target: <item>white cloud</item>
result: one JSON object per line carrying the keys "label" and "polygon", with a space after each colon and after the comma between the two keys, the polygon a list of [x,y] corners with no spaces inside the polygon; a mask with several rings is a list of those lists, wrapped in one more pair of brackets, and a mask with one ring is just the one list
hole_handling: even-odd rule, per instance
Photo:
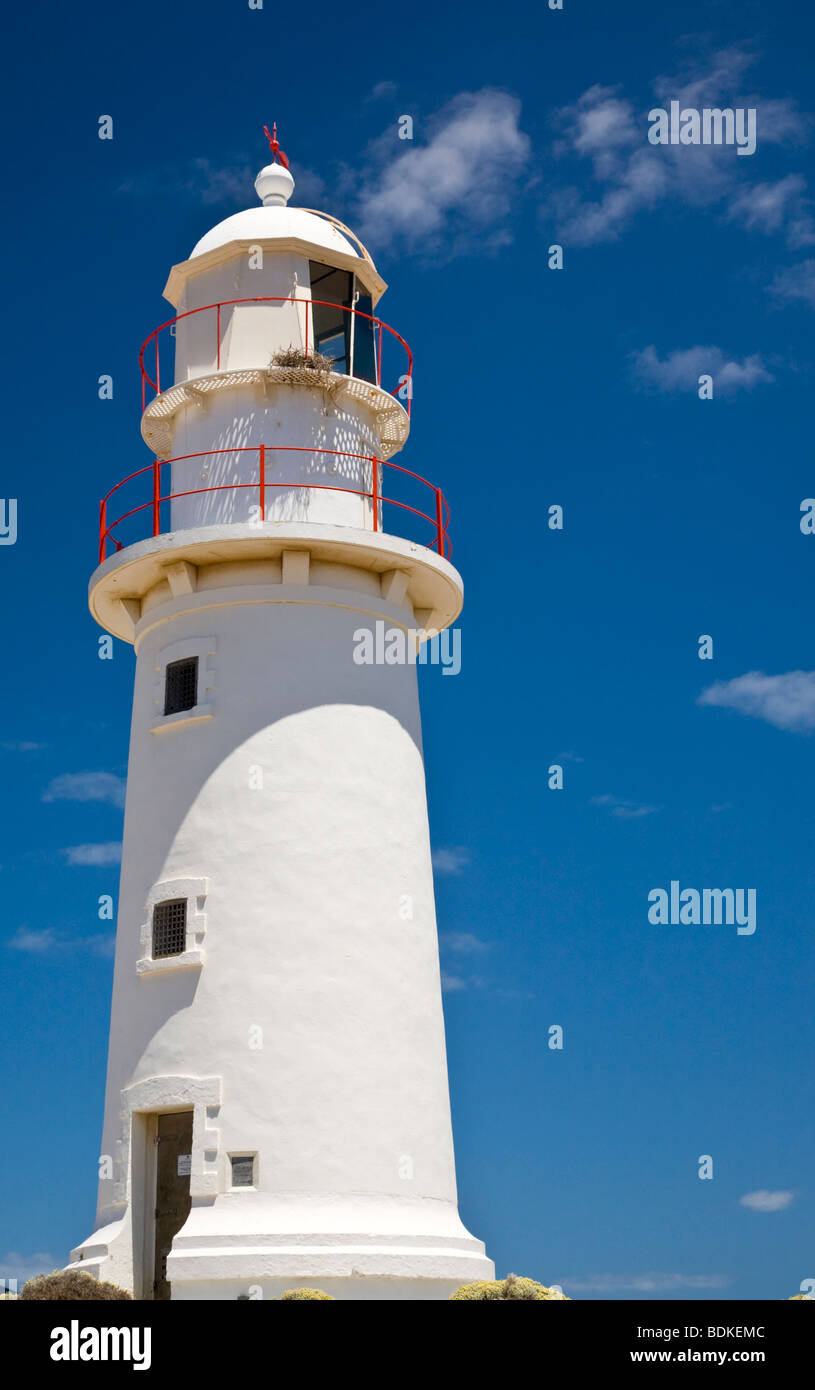
{"label": "white cloud", "polygon": [[113,956],[115,949],[115,935],[111,933],[98,933],[90,936],[73,938],[64,936],[59,938],[51,928],[32,930],[22,926],[7,943],[8,948],[28,954],[37,955],[51,954],[60,950],[69,949],[73,952],[84,949],[95,955],[105,957]]}
{"label": "white cloud", "polygon": [[467,981],[463,978],[442,970],[441,975],[442,990],[445,992],[456,992],[466,990],[468,987]]}
{"label": "white cloud", "polygon": [[9,948],[30,954],[40,954],[48,952],[56,945],[56,938],[52,929],[30,930],[22,926],[7,943]]}
{"label": "white cloud", "polygon": [[450,951],[459,954],[479,954],[489,950],[489,944],[472,934],[465,932],[446,932],[441,934],[440,939],[441,945]]}
{"label": "white cloud", "polygon": [[815,259],[808,259],[778,273],[770,287],[771,292],[780,298],[789,301],[801,300],[815,309]]}
{"label": "white cloud", "polygon": [[647,1292],[664,1292],[683,1288],[704,1289],[715,1289],[727,1287],[732,1281],[729,1277],[718,1275],[686,1275],[679,1273],[648,1273],[639,1275],[602,1274],[561,1279],[557,1281],[566,1292],[622,1292],[626,1291]]}
{"label": "white cloud", "polygon": [[598,173],[611,173],[619,167],[618,154],[620,150],[628,149],[641,143],[641,133],[638,129],[632,103],[617,96],[617,89],[604,87],[598,84],[587,90],[573,107],[564,108],[561,114],[566,130],[566,138],[578,154],[595,160]]}
{"label": "white cloud", "polygon": [[604,794],[590,798],[591,804],[607,808],[613,816],[623,819],[638,819],[656,813],[659,807],[634,803],[630,801],[622,799],[610,794]]}
{"label": "white cloud", "polygon": [[47,746],[39,742],[27,741],[12,741],[10,742],[2,742],[0,745],[4,750],[8,751],[25,752],[39,750]]}
{"label": "white cloud", "polygon": [[731,200],[728,215],[731,220],[741,220],[749,230],[757,230],[768,234],[779,232],[790,217],[790,213],[794,210],[795,245],[803,245],[805,240],[815,240],[815,229],[810,221],[809,238],[804,235],[808,217],[801,196],[807,182],[801,175],[791,174],[775,182],[762,182],[747,186]]}
{"label": "white cloud", "polygon": [[742,78],[757,61],[757,53],[744,44],[735,43],[709,53],[700,69],[698,54],[693,50],[681,68],[673,76],[659,76],[653,83],[654,90],[663,103],[675,98],[683,106],[694,107],[731,105],[756,108],[759,141],[764,144],[797,144],[805,138],[811,126],[811,118],[798,110],[794,102],[787,98],[775,99],[765,98],[741,86]]}
{"label": "white cloud", "polygon": [[439,848],[432,851],[432,864],[437,873],[451,875],[459,874],[470,863],[470,853],[465,847],[460,846],[456,847]]}
{"label": "white cloud", "polygon": [[[546,212],[555,218],[559,238],[580,246],[616,240],[638,215],[661,204],[676,201],[699,207],[720,207],[756,230],[772,233],[783,231],[791,245],[803,245],[815,238],[815,228],[804,197],[805,180],[797,174],[781,181],[773,196],[766,183],[757,197],[750,186],[752,167],[729,146],[651,146],[647,140],[649,102],[640,109],[618,89],[592,86],[574,104],[560,109],[555,117],[564,137],[555,147],[555,154],[590,160],[596,187],[594,196],[572,186],[554,191]],[[756,108],[758,145],[796,143],[805,137],[811,123],[789,100],[738,94],[741,79],[755,59],[743,46],[733,45],[693,60],[675,75],[658,77],[652,84],[657,100],[665,110],[673,99],[690,108],[735,106]],[[762,198],[775,204],[762,209]]]}
{"label": "white cloud", "polygon": [[701,705],[728,708],[750,717],[761,719],[778,728],[793,732],[807,733],[815,729],[815,671],[799,671],[772,676],[760,671],[752,671],[731,680],[716,682],[701,693],[696,702]]}
{"label": "white cloud", "polygon": [[496,228],[505,239],[510,234],[505,224],[517,191],[517,182],[529,159],[532,142],[520,128],[520,101],[509,93],[487,88],[471,93],[461,93],[440,110],[430,124],[428,142],[398,140],[395,133],[389,141],[378,140],[373,148],[375,159],[357,199],[357,217],[363,238],[369,238],[379,247],[396,243],[450,252],[464,242],[494,243]]}
{"label": "white cloud", "polygon": [[[117,186],[118,193],[136,198],[177,202],[181,197],[187,202],[222,208],[248,208],[256,205],[254,179],[269,156],[259,148],[253,162],[243,156],[222,164],[217,164],[204,157],[162,164],[130,175]],[[291,172],[296,180],[292,206],[319,206],[326,194],[326,182],[318,172],[295,161]]]}
{"label": "white cloud", "polygon": [[63,852],[66,856],[67,863],[72,866],[82,866],[105,867],[117,864],[121,862],[122,847],[121,842],[113,842],[91,843],[66,848]]}
{"label": "white cloud", "polygon": [[698,378],[706,373],[713,377],[715,393],[731,394],[740,389],[751,390],[756,384],[774,381],[757,353],[740,361],[730,357],[716,346],[697,346],[687,349],[676,349],[661,360],[654,345],[650,345],[643,350],[633,353],[631,359],[634,378],[640,385],[665,392],[698,391]]}
{"label": "white cloud", "polygon": [[792,1203],[796,1194],[791,1191],[777,1191],[759,1190],[743,1195],[740,1199],[740,1204],[752,1210],[765,1213],[783,1210],[789,1207]]}
{"label": "white cloud", "polygon": [[295,178],[295,189],[292,199],[292,206],[309,207],[318,209],[325,203],[327,188],[326,183],[322,176],[311,168],[298,165],[296,169],[292,171]]}
{"label": "white cloud", "polygon": [[195,157],[189,160],[158,165],[126,177],[117,187],[117,192],[136,197],[155,199],[194,199],[206,205],[229,203],[250,206],[254,197],[253,182],[261,162],[259,158],[254,171],[246,159],[223,165],[215,164],[205,157]]}
{"label": "white cloud", "polygon": [[397,89],[397,85],[394,81],[386,79],[376,83],[369,94],[368,100],[378,100],[395,95]]}
{"label": "white cloud", "polygon": [[63,774],[52,780],[43,795],[43,801],[50,802],[61,800],[76,802],[100,801],[122,808],[125,803],[125,779],[106,772],[87,772],[75,774]]}

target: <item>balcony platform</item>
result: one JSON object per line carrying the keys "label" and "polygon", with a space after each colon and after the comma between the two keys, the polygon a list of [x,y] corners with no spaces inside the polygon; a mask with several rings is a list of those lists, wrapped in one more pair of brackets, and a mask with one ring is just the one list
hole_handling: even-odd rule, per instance
{"label": "balcony platform", "polygon": [[[292,370],[288,368],[272,366],[258,369],[221,370],[176,384],[156,396],[146,404],[141,421],[141,432],[144,440],[158,458],[165,458],[172,452],[173,426],[177,413],[192,403],[204,406],[219,393],[252,386],[265,395],[276,387],[291,385]],[[396,397],[381,387],[357,377],[333,373],[329,389],[332,402],[341,407],[345,404],[362,404],[370,409],[375,419],[381,458],[388,459],[402,449],[408,437],[410,426],[408,413]],[[305,372],[302,377],[307,389],[321,391],[325,389],[319,380],[307,381]]]}
{"label": "balcony platform", "polygon": [[[369,581],[364,591],[354,589],[349,602],[367,612],[393,618],[394,605],[412,607],[416,625],[430,635],[453,624],[463,604],[463,582],[452,564],[431,548],[386,532],[300,522],[264,522],[257,525],[230,523],[163,533],[123,548],[109,557],[94,571],[89,584],[89,609],[99,624],[118,638],[133,643],[145,595],[165,580],[173,597],[195,594],[196,606],[222,602],[222,590],[208,582],[205,591],[197,589],[199,573],[214,566],[267,565],[246,582],[259,592],[255,602],[330,602],[329,588],[339,593],[345,588],[339,575],[329,586],[317,580],[312,597],[307,590],[312,565],[328,564],[362,572],[379,580],[376,592]],[[308,553],[308,564],[283,561],[284,552]],[[229,584],[235,586],[235,569]]]}

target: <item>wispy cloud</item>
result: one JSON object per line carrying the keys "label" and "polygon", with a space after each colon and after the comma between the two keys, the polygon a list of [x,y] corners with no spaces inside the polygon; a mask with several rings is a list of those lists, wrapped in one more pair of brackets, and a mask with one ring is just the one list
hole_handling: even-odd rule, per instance
{"label": "wispy cloud", "polygon": [[50,928],[33,930],[22,926],[6,944],[8,948],[28,955],[49,955],[64,950],[79,951],[86,950],[95,955],[106,957],[113,956],[115,947],[115,937],[111,932],[77,937],[59,936]]}
{"label": "wispy cloud", "polygon": [[801,301],[815,309],[815,259],[808,259],[779,272],[769,287],[771,293],[781,300],[790,301]]}
{"label": "wispy cloud", "polygon": [[784,1210],[790,1206],[794,1200],[796,1193],[791,1191],[780,1191],[759,1190],[745,1194],[739,1199],[741,1205],[758,1212],[767,1213]]}
{"label": "wispy cloud", "polygon": [[497,245],[511,239],[510,214],[520,178],[529,160],[532,143],[520,127],[520,102],[514,95],[487,87],[479,91],[460,93],[429,120],[426,141],[418,130],[414,141],[399,141],[395,129],[371,148],[372,159],[356,201],[356,217],[361,233],[380,247],[398,244],[449,255],[467,245]]}
{"label": "wispy cloud", "polygon": [[750,390],[758,384],[772,382],[773,378],[757,354],[747,357],[741,361],[727,355],[717,346],[697,346],[687,349],[676,349],[661,360],[655,347],[651,345],[630,355],[634,380],[643,387],[669,393],[678,392],[697,391],[700,375],[710,375],[713,379],[715,393],[732,394],[741,389]]}
{"label": "wispy cloud", "polygon": [[471,989],[477,989],[486,988],[484,979],[476,975],[464,975],[441,970],[441,976],[442,988],[444,992],[460,992]]}
{"label": "wispy cloud", "polygon": [[[188,203],[222,208],[224,212],[258,206],[254,186],[255,177],[266,160],[260,147],[253,161],[244,156],[220,165],[202,157],[167,163],[136,172],[126,177],[117,187],[117,193],[137,199],[178,202],[181,198]],[[323,177],[310,167],[296,163],[292,170],[296,185],[293,203],[302,206],[320,203],[327,191]]]}
{"label": "wispy cloud", "polygon": [[667,1292],[680,1289],[717,1289],[726,1287],[733,1281],[730,1277],[719,1275],[687,1275],[680,1273],[646,1273],[642,1274],[601,1274],[571,1278],[563,1278],[557,1282],[568,1292]]}
{"label": "wispy cloud", "polygon": [[111,842],[91,843],[69,847],[63,850],[68,864],[72,866],[107,867],[121,863],[122,845],[120,841]]}
{"label": "wispy cloud", "polygon": [[748,230],[754,230],[768,234],[780,232],[791,217],[791,213],[794,209],[795,216],[792,221],[797,229],[794,234],[796,245],[804,244],[806,240],[815,238],[806,236],[806,213],[801,196],[806,186],[806,180],[798,174],[791,174],[774,182],[762,182],[747,186],[733,197],[728,210],[728,218],[742,222]]}
{"label": "wispy cloud", "polygon": [[621,819],[639,819],[657,812],[660,808],[655,806],[635,803],[615,796],[611,794],[604,794],[590,798],[591,804],[609,809],[611,815]]}
{"label": "wispy cloud", "polygon": [[468,848],[461,846],[454,847],[443,847],[432,850],[432,863],[436,872],[441,875],[459,875],[470,862],[470,854]]}
{"label": "wispy cloud", "polygon": [[7,943],[8,948],[29,954],[43,954],[49,952],[56,944],[56,936],[52,929],[31,930],[22,926]]}
{"label": "wispy cloud", "polygon": [[465,932],[443,932],[440,936],[440,943],[444,949],[457,954],[469,955],[485,953],[489,949],[489,943],[485,942],[473,934]]}
{"label": "wispy cloud", "polygon": [[[805,194],[805,180],[796,173],[780,181],[773,194],[769,185],[750,186],[751,172],[729,146],[651,146],[647,140],[647,114],[655,101],[638,103],[619,89],[596,85],[586,90],[575,103],[560,109],[555,118],[562,137],[554,146],[557,155],[591,163],[595,192],[586,196],[584,184],[556,189],[545,212],[555,218],[559,236],[572,244],[590,245],[617,239],[639,215],[676,201],[700,208],[716,207],[759,232],[784,233],[790,244],[799,246],[815,240],[815,226]],[[789,99],[766,99],[754,93],[738,96],[744,76],[756,59],[744,45],[732,45],[694,58],[674,75],[657,77],[651,85],[657,102],[666,110],[671,100],[678,100],[682,108],[724,107],[728,104],[756,108],[759,145],[794,145],[806,138],[811,122]]]}
{"label": "wispy cloud", "polygon": [[124,807],[126,784],[123,778],[107,772],[86,772],[74,774],[63,774],[53,779],[43,794],[43,801],[50,802],[61,800],[76,802],[86,802],[97,801],[111,804],[119,808]]}
{"label": "wispy cloud", "polygon": [[677,99],[682,107],[724,106],[726,96],[734,106],[757,108],[761,144],[796,146],[804,141],[811,127],[811,118],[797,108],[795,102],[788,98],[768,98],[742,85],[747,73],[757,63],[758,51],[746,43],[734,43],[718,49],[708,49],[700,59],[696,39],[690,39],[688,56],[675,74],[657,77],[652,85],[661,102]]}
{"label": "wispy cloud", "polygon": [[22,741],[5,741],[0,743],[0,747],[6,751],[21,752],[35,751],[46,747],[46,745],[38,742],[20,740]]}
{"label": "wispy cloud", "polygon": [[815,671],[799,671],[772,676],[760,671],[752,671],[731,680],[716,682],[701,693],[696,702],[703,706],[728,708],[749,717],[761,719],[778,728],[797,733],[808,733],[815,729]]}
{"label": "wispy cloud", "polygon": [[254,170],[245,156],[227,164],[217,164],[204,157],[195,157],[185,161],[166,162],[129,175],[122,180],[116,191],[121,194],[142,198],[195,200],[206,205],[233,203],[246,206],[251,205],[254,198],[253,181],[261,165],[260,157]]}
{"label": "wispy cloud", "polygon": [[379,100],[396,95],[397,85],[393,80],[386,79],[376,83],[371,90],[367,99],[370,100]]}

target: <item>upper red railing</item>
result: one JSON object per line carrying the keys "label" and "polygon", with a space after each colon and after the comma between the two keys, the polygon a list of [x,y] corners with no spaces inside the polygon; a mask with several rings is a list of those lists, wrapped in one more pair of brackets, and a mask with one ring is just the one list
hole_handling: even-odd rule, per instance
{"label": "upper red railing", "polygon": [[[361,310],[318,299],[292,296],[264,296],[223,301],[187,311],[160,325],[143,343],[139,356],[142,380],[142,410],[148,403],[148,388],[158,395],[162,389],[161,355],[168,337],[175,337],[175,325],[197,314],[212,312],[216,370],[221,370],[222,311],[236,305],[255,303],[289,303],[305,305],[302,349],[307,357],[314,348],[314,333],[308,306],[324,306],[351,316],[349,338],[349,376],[354,376],[355,340],[354,326],[357,320],[364,320],[371,325],[372,337],[374,384],[381,387],[383,370],[383,334],[391,335],[385,341],[399,344],[406,354],[401,371],[394,371],[391,379],[396,378],[398,383],[389,393],[405,401],[408,416],[411,412],[413,360],[409,345],[395,330],[378,318]],[[166,366],[163,376],[166,382],[175,383]],[[151,377],[146,364],[146,353],[155,374],[155,380]],[[357,353],[357,365],[362,354]],[[368,380],[367,376],[358,379]]]}
{"label": "upper red railing", "polygon": [[[123,543],[112,532],[133,516],[148,513],[153,537],[162,533],[162,505],[178,499],[205,494],[247,489],[257,497],[259,521],[266,520],[267,494],[270,490],[290,489],[351,494],[369,500],[372,505],[372,530],[383,531],[381,520],[384,507],[397,507],[431,526],[431,540],[425,544],[447,558],[452,554],[448,532],[450,516],[449,505],[440,489],[409,469],[377,457],[332,450],[321,450],[303,446],[260,445],[204,451],[172,459],[157,460],[123,479],[100,502],[99,563],[106,559],[108,539],[112,541],[117,552],[126,544],[134,543],[132,538]],[[289,482],[269,479],[268,470],[276,454],[292,452],[323,455],[371,465],[370,490],[315,483],[301,479]],[[209,487],[162,493],[162,468],[189,460],[255,452],[258,456],[257,478],[250,481],[233,481]],[[148,500],[131,507],[113,520],[108,517],[108,504],[113,495],[135,479],[147,479],[149,474],[150,495]],[[426,488],[432,495],[432,512],[427,512],[407,501],[387,494],[385,487],[385,468],[400,476],[394,480],[401,487]]]}

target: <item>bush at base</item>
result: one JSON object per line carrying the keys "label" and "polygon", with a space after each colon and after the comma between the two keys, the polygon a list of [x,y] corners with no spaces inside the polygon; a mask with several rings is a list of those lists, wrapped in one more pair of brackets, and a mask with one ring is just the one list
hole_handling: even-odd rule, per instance
{"label": "bush at base", "polygon": [[451,1300],[499,1301],[508,1300],[541,1301],[571,1301],[562,1293],[555,1289],[551,1289],[529,1278],[520,1277],[510,1274],[505,1280],[493,1281],[479,1281],[462,1286],[451,1295]]}
{"label": "bush at base", "polygon": [[322,1300],[337,1301],[333,1296],[321,1290],[314,1288],[305,1287],[285,1291],[281,1297],[281,1301]]}
{"label": "bush at base", "polygon": [[19,1296],[20,1300],[63,1300],[78,1301],[131,1300],[131,1295],[126,1291],[109,1282],[99,1281],[85,1272],[73,1271],[56,1271],[49,1275],[41,1275],[31,1279],[24,1286]]}

